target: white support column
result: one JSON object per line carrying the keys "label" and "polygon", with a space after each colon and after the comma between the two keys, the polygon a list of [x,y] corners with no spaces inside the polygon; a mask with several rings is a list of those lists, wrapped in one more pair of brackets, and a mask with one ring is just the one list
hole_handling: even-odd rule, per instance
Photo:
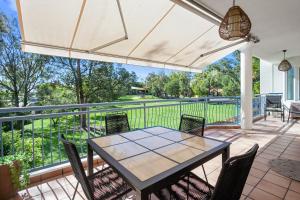
{"label": "white support column", "polygon": [[253,72],[252,65],[252,45],[250,42],[245,48],[241,50],[240,58],[241,66],[241,70],[240,68],[241,74],[241,124],[241,128],[244,129],[252,129],[253,121],[253,111],[252,100],[253,96],[252,83],[253,82],[252,77],[252,70]]}
{"label": "white support column", "polygon": [[282,97],[283,101],[286,101],[287,99],[287,72],[283,72],[283,82],[282,83],[284,87],[283,88],[283,99]]}
{"label": "white support column", "polygon": [[299,69],[298,67],[294,67],[294,100],[299,100]]}

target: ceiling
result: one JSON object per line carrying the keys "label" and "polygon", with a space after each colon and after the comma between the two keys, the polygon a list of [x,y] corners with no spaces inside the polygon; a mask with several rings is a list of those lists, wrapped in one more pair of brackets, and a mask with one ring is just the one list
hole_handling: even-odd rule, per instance
{"label": "ceiling", "polygon": [[[260,38],[260,42],[254,45],[254,54],[259,57],[274,64],[278,64],[282,60],[283,56],[282,50],[287,48],[287,58],[296,57],[300,56],[300,15],[299,9],[300,7],[300,0],[236,0],[236,4],[240,6],[248,15],[252,22],[252,28],[251,32]],[[223,17],[227,10],[232,4],[232,0],[195,0],[205,5]]]}

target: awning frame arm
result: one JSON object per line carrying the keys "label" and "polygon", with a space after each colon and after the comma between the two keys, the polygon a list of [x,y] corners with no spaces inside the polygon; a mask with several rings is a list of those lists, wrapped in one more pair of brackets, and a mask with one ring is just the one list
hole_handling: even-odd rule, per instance
{"label": "awning frame arm", "polygon": [[121,3],[120,5],[120,0],[116,0],[120,16],[122,23],[124,34],[124,36],[107,43],[102,45],[89,50],[90,54],[91,52],[95,52],[99,50],[112,45],[123,41],[128,39],[128,34],[126,25],[124,17],[122,10]]}

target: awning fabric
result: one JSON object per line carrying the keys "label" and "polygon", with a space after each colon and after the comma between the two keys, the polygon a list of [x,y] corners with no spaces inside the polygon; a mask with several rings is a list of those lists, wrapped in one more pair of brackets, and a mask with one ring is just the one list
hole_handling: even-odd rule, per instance
{"label": "awning fabric", "polygon": [[17,5],[19,17],[19,21],[22,37],[22,47],[25,52],[39,53],[49,55],[87,59],[164,68],[195,72],[199,72],[204,67],[208,65],[241,47],[243,43],[221,51],[202,57],[200,55],[221,47],[232,44],[232,42],[222,40],[218,34],[218,24],[215,23],[190,11],[176,3],[176,1],[164,0],[17,0]]}

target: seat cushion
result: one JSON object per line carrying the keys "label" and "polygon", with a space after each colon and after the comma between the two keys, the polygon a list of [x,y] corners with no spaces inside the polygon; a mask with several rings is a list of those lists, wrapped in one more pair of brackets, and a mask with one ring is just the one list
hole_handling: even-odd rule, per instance
{"label": "seat cushion", "polygon": [[181,179],[176,183],[163,189],[153,194],[159,199],[167,200],[172,199],[176,199],[183,200],[187,199],[187,195],[189,195],[188,199],[193,200],[209,199],[211,196],[210,190],[212,192],[213,191],[213,187],[196,175],[190,171],[189,176],[190,177],[186,176]]}
{"label": "seat cushion", "polygon": [[132,190],[130,186],[110,167],[108,167],[88,177],[89,182],[93,191],[93,195],[94,199],[101,199],[101,200],[105,199],[109,200],[118,199],[124,195]]}

